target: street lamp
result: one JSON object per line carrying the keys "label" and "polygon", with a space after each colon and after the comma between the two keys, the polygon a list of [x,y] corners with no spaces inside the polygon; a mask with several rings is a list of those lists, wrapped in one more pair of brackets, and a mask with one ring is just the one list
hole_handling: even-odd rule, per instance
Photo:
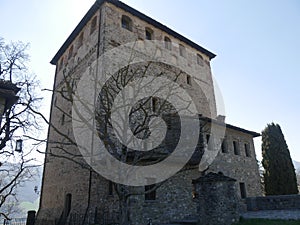
{"label": "street lamp", "polygon": [[16,146],[15,151],[18,152],[22,152],[23,146],[23,140],[22,139],[18,139],[16,142]]}

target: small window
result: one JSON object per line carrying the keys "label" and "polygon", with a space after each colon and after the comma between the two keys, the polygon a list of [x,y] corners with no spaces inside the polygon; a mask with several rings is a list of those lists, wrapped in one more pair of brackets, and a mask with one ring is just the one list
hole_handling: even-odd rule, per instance
{"label": "small window", "polygon": [[73,45],[72,45],[69,50],[68,57],[69,60],[73,55]]}
{"label": "small window", "polygon": [[120,22],[122,22],[122,26],[123,28],[128,30],[131,31],[132,31],[132,20],[127,16],[123,15],[122,17],[122,21]]}
{"label": "small window", "polygon": [[145,34],[146,40],[152,40],[153,38],[153,32],[150,28],[146,28],[145,30]]}
{"label": "small window", "polygon": [[64,57],[62,57],[59,64],[59,70],[61,70],[64,64]]}
{"label": "small window", "polygon": [[84,33],[82,32],[79,37],[78,40],[78,47],[82,46],[83,42],[83,37]]}
{"label": "small window", "polygon": [[108,183],[108,195],[111,196],[113,195],[113,183],[114,182],[110,181]]}
{"label": "small window", "polygon": [[172,43],[170,39],[171,38],[165,37],[164,39],[165,47],[166,49],[171,50],[172,50]]}
{"label": "small window", "polygon": [[64,125],[65,123],[65,114],[63,114],[61,120],[61,125]]}
{"label": "small window", "polygon": [[197,64],[201,66],[205,65],[203,63],[203,57],[199,54],[197,54]]}
{"label": "small window", "polygon": [[208,146],[209,151],[210,150],[213,149],[213,138],[210,134],[206,134],[206,142]]}
{"label": "small window", "polygon": [[245,183],[239,183],[240,189],[241,198],[243,199],[247,197],[246,190],[246,188]]}
{"label": "small window", "polygon": [[65,200],[64,211],[66,216],[68,216],[71,210],[72,195],[69,193],[65,196]]}
{"label": "small window", "polygon": [[188,85],[189,85],[193,84],[191,82],[191,76],[190,75],[186,75],[186,81]]}
{"label": "small window", "polygon": [[[156,200],[156,184],[154,183],[155,184],[147,185],[145,187],[145,200],[147,201]],[[155,179],[153,178],[148,178],[147,180],[151,183],[155,182]]]}
{"label": "small window", "polygon": [[234,154],[236,155],[240,155],[240,153],[238,143],[237,141],[233,141]]}
{"label": "small window", "polygon": [[156,185],[154,184],[150,185],[145,186],[145,200],[147,201],[156,200],[156,190],[154,189]]}
{"label": "small window", "polygon": [[185,57],[186,57],[186,50],[184,46],[180,44],[179,47],[180,56]]}
{"label": "small window", "polygon": [[221,149],[222,153],[228,153],[228,148],[226,139],[225,138],[220,141],[222,141],[221,145]]}
{"label": "small window", "polygon": [[245,143],[244,145],[246,157],[251,157],[250,147],[248,143]]}
{"label": "small window", "polygon": [[154,97],[152,97],[152,110],[153,112],[157,112],[158,106],[158,98]]}
{"label": "small window", "polygon": [[97,22],[97,16],[95,16],[92,21],[91,23],[90,34],[91,34],[96,30]]}

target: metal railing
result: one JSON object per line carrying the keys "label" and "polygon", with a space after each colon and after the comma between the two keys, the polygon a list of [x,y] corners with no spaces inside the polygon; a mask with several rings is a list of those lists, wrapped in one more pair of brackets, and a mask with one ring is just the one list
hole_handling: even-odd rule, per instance
{"label": "metal railing", "polygon": [[13,218],[15,219],[8,220],[4,219],[2,224],[5,225],[26,225],[26,220],[28,219],[24,218]]}

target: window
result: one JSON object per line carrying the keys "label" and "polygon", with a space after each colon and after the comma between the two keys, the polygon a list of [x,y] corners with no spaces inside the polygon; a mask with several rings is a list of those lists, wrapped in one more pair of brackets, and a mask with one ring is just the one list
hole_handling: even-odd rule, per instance
{"label": "window", "polygon": [[208,146],[208,149],[213,149],[213,138],[210,134],[206,134],[206,142]]}
{"label": "window", "polygon": [[91,34],[96,30],[97,22],[97,16],[95,16],[92,21],[91,24],[90,30],[90,34]]}
{"label": "window", "polygon": [[113,195],[113,182],[111,181],[107,181],[109,182],[108,185],[108,195],[111,196]]}
{"label": "window", "polygon": [[122,17],[122,21],[120,22],[122,22],[122,26],[123,28],[128,30],[131,31],[132,31],[132,20],[127,16],[123,15]]}
{"label": "window", "polygon": [[147,201],[156,200],[156,190],[152,190],[155,188],[155,184],[151,184],[153,185],[149,185],[145,186],[145,200]]}
{"label": "window", "polygon": [[241,198],[243,199],[247,197],[245,183],[239,183],[240,189]]}
{"label": "window", "polygon": [[155,186],[157,185],[153,182],[155,182],[155,179],[153,178],[149,178],[147,179],[149,183],[154,183],[155,184],[147,185],[145,187],[145,200],[147,201],[156,200],[156,191]]}
{"label": "window", "polygon": [[69,60],[73,55],[73,45],[72,45],[69,50],[68,57]]}
{"label": "window", "polygon": [[247,143],[244,144],[244,145],[246,157],[251,157],[250,148],[249,144]]}
{"label": "window", "polygon": [[65,197],[65,201],[64,210],[65,216],[68,216],[71,210],[71,206],[72,196],[69,192]]}
{"label": "window", "polygon": [[152,110],[153,112],[157,112],[158,106],[158,98],[154,97],[152,97],[151,102],[152,100],[151,104],[152,102]]}
{"label": "window", "polygon": [[146,40],[152,40],[153,38],[153,32],[150,28],[146,28],[145,31]]}
{"label": "window", "polygon": [[83,42],[83,37],[84,33],[82,32],[79,37],[78,40],[78,47],[82,46]]}
{"label": "window", "polygon": [[197,54],[197,64],[201,66],[205,65],[203,63],[203,57],[199,54]]}
{"label": "window", "polygon": [[190,75],[186,75],[186,81],[188,85],[191,85],[191,76]]}
{"label": "window", "polygon": [[224,139],[220,140],[222,141],[221,145],[221,149],[222,153],[228,153],[228,148],[226,139]]}
{"label": "window", "polygon": [[64,125],[65,123],[65,114],[63,114],[61,120],[61,125]]}
{"label": "window", "polygon": [[236,155],[240,155],[238,143],[237,141],[233,141],[234,154]]}
{"label": "window", "polygon": [[64,58],[62,57],[59,64],[59,70],[61,70],[63,66],[64,62]]}
{"label": "window", "polygon": [[185,57],[186,57],[186,50],[184,46],[180,44],[179,46],[179,50],[180,56]]}
{"label": "window", "polygon": [[171,50],[172,50],[172,44],[170,38],[166,37],[164,39],[165,47],[166,49]]}

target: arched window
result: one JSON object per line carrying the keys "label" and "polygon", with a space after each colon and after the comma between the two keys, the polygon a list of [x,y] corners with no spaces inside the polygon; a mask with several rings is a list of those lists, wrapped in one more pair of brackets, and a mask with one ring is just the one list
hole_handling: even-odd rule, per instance
{"label": "arched window", "polygon": [[95,16],[92,21],[91,24],[90,30],[90,34],[91,34],[96,30],[97,22],[97,16]]}
{"label": "arched window", "polygon": [[185,57],[186,57],[186,50],[184,46],[180,44],[179,46],[179,50],[180,56]]}
{"label": "arched window", "polygon": [[122,26],[124,29],[128,29],[126,30],[132,31],[132,20],[127,16],[123,15],[122,17],[121,24],[122,22]]}
{"label": "arched window", "polygon": [[73,55],[73,45],[72,45],[69,50],[68,57],[69,60]]}
{"label": "arched window", "polygon": [[68,216],[71,210],[72,195],[69,193],[65,196],[65,201],[64,210],[65,216]]}
{"label": "arched window", "polygon": [[64,57],[62,57],[60,61],[58,69],[61,70],[64,64]]}
{"label": "arched window", "polygon": [[199,54],[197,54],[197,63],[198,65],[203,66],[203,57]]}
{"label": "arched window", "polygon": [[153,30],[149,28],[146,28],[145,31],[146,40],[152,40],[153,38]]}
{"label": "arched window", "polygon": [[165,44],[165,48],[169,50],[172,50],[172,44],[170,38],[166,37],[164,39]]}
{"label": "arched window", "polygon": [[81,45],[82,47],[83,41],[83,37],[84,33],[82,32],[79,37],[78,40],[78,49]]}

